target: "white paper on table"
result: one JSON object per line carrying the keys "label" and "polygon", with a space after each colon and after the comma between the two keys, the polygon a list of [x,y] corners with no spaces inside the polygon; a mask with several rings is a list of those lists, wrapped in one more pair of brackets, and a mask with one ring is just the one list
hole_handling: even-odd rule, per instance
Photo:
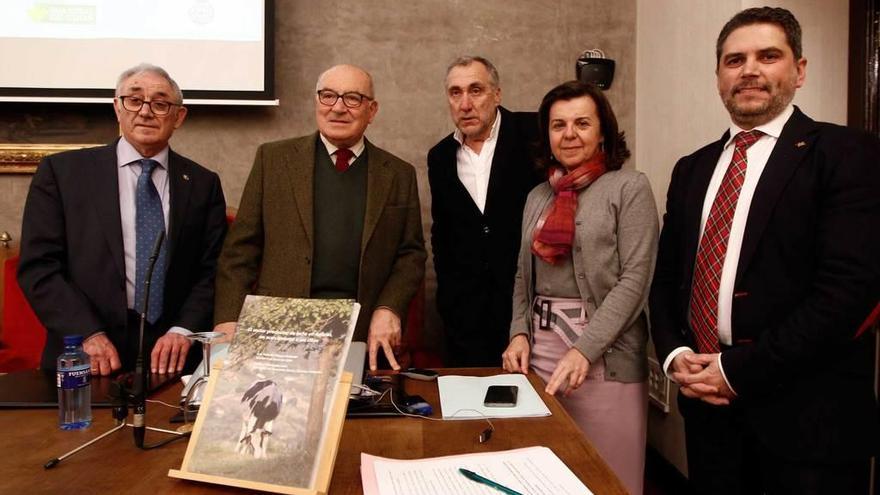
{"label": "white paper on table", "polygon": [[[438,377],[438,385],[443,419],[470,419],[493,418],[536,417],[551,416],[550,412],[546,405],[535,390],[524,374],[501,374],[492,376],[480,377],[451,375]],[[516,407],[487,407],[483,404],[487,389],[492,385],[515,385],[519,388]]]}
{"label": "white paper on table", "polygon": [[502,485],[525,495],[592,495],[592,493],[548,447],[535,446],[521,449],[411,460],[398,460],[379,457],[364,453],[361,454],[361,471],[364,495],[442,495],[455,494],[496,495],[500,492],[493,488],[470,480],[459,472],[459,468],[465,468]]}

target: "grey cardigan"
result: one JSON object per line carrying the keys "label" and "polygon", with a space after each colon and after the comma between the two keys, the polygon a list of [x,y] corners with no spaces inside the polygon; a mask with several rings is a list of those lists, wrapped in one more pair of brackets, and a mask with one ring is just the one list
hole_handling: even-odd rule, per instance
{"label": "grey cardigan", "polygon": [[[642,173],[631,170],[608,171],[579,194],[575,223],[576,230],[572,250],[576,281],[588,319],[588,325],[574,346],[592,363],[605,358],[605,379],[623,382],[641,382],[647,379],[647,359],[646,350],[648,335],[647,300],[656,258],[659,226],[656,206],[648,180]],[[545,182],[535,187],[528,196],[523,217],[522,238],[513,298],[513,313],[510,335],[527,334],[531,337],[532,305],[535,296],[533,287],[531,242],[533,229],[541,213],[554,197],[549,183]]]}

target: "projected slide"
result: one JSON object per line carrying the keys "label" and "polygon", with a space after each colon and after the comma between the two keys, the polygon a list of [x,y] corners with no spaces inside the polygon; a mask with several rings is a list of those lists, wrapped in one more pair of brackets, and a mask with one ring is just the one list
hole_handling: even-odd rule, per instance
{"label": "projected slide", "polygon": [[112,88],[116,77],[122,70],[142,62],[149,62],[165,67],[185,90],[220,91],[262,91],[265,87],[265,0],[1,0],[0,5],[0,52],[4,55],[0,68],[0,88],[82,88],[89,89]]}

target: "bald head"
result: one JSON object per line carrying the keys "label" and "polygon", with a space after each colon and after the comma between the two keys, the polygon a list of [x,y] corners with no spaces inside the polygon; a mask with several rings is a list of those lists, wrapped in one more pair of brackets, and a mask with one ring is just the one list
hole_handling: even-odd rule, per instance
{"label": "bald head", "polygon": [[[360,67],[345,64],[334,66],[320,75],[316,87],[315,103],[316,109],[316,121],[321,134],[337,147],[350,148],[362,138],[366,129],[378,111],[378,103],[374,100],[373,83],[370,74]],[[317,93],[329,94],[329,98],[322,100]]]}
{"label": "bald head", "polygon": [[359,92],[371,98],[374,98],[374,91],[372,77],[367,71],[358,66],[347,64],[341,64],[332,67],[323,72],[319,77],[316,86],[316,91],[327,88],[324,83],[328,79],[336,80],[342,78],[365,88]]}

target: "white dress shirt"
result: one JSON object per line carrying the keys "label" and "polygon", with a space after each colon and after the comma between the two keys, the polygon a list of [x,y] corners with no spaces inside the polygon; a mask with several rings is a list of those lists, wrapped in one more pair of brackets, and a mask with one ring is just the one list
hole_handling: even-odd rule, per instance
{"label": "white dress shirt", "polygon": [[500,127],[501,116],[500,111],[496,110],[495,120],[490,131],[489,137],[484,141],[479,154],[464,143],[464,136],[458,128],[453,133],[454,139],[460,143],[456,156],[457,166],[457,175],[481,212],[484,212],[490,173]]}
{"label": "white dress shirt", "polygon": [[[140,160],[145,158],[129,143],[122,136],[117,143],[117,151],[119,203],[124,252],[127,303],[129,308],[135,310],[136,256],[136,195],[137,181],[141,171]],[[151,178],[161,198],[166,234],[166,244],[169,225],[170,203],[168,168],[169,147],[167,147],[155,155],[149,158],[160,164],[153,171]],[[190,331],[181,327],[172,327],[169,332],[187,335]]]}
{"label": "white dress shirt", "polygon": [[[747,162],[746,173],[734,214],[719,286],[717,325],[718,329],[719,342],[725,345],[732,345],[732,329],[731,316],[735,279],[747,220],[752,200],[760,178],[785,124],[793,113],[793,106],[789,105],[784,111],[767,123],[753,128],[764,133],[746,152]],[[700,228],[700,238],[702,238],[703,230],[724,175],[732,159],[735,147],[733,143],[736,135],[744,130],[731,122],[729,137],[719,158],[707,189],[702,210]],[[693,350],[683,346],[672,351],[664,362],[666,373],[671,379],[670,366],[673,359],[682,352]]]}

